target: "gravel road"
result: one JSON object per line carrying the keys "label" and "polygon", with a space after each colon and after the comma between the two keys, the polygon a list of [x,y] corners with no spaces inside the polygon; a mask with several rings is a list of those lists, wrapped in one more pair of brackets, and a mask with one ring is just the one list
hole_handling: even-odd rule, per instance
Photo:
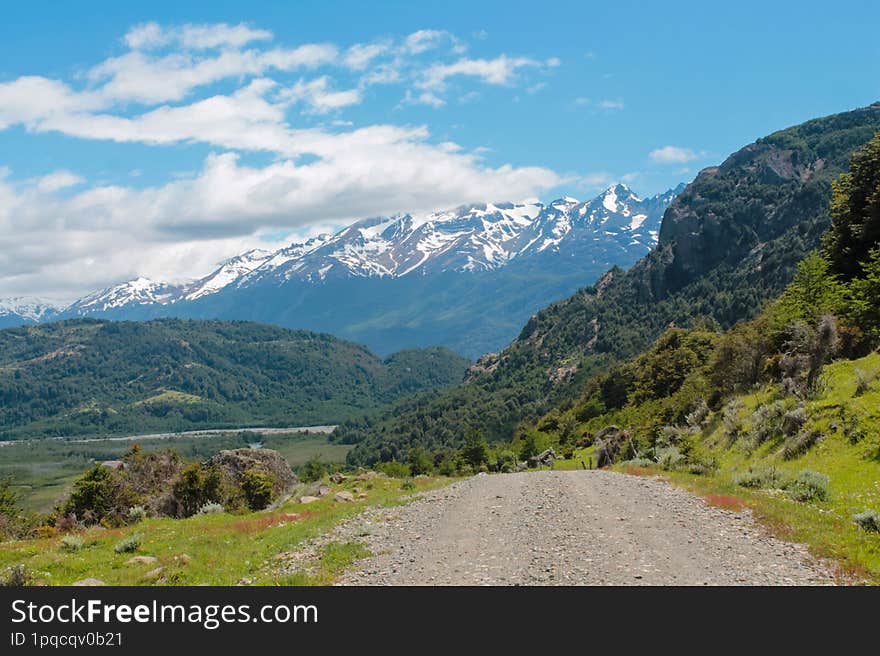
{"label": "gravel road", "polygon": [[654,478],[636,477],[603,470],[586,471],[548,471],[475,477],[423,495],[407,506],[369,510],[324,536],[323,540],[363,540],[375,555],[356,564],[339,582],[344,585],[790,585],[829,584],[835,582],[826,567],[810,558],[805,547],[772,538],[756,525],[747,510],[736,512],[707,505],[702,499]]}

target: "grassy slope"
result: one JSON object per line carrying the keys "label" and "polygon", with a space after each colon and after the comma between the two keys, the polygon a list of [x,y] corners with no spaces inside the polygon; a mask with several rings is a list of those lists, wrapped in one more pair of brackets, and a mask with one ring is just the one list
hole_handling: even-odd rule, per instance
{"label": "grassy slope", "polygon": [[[4,543],[0,544],[0,571],[20,563],[36,574],[38,582],[53,585],[66,585],[87,577],[97,578],[111,585],[235,585],[244,578],[255,584],[328,584],[344,566],[365,553],[359,545],[333,543],[324,548],[319,562],[311,574],[279,579],[273,570],[276,555],[294,550],[303,541],[326,532],[339,522],[358,513],[367,505],[388,507],[404,503],[413,490],[404,490],[400,479],[377,478],[366,481],[348,481],[332,490],[357,488],[368,495],[367,499],[349,503],[333,502],[333,493],[309,505],[289,502],[275,510],[240,515],[220,514],[194,517],[187,519],[149,519],[134,526],[110,530],[90,529],[82,534],[88,546],[77,552],[65,551],[58,537]],[[136,553],[116,554],[113,545],[131,534],[143,535],[142,545]],[[447,485],[449,478],[419,478],[414,481],[419,491]],[[134,555],[155,556],[159,561],[152,564],[125,564]],[[146,578],[146,574],[158,567],[165,568],[158,578]]]}

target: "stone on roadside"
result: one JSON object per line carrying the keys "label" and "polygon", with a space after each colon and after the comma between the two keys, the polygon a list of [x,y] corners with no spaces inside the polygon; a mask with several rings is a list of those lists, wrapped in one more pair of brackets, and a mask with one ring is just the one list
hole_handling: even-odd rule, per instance
{"label": "stone on roadside", "polygon": [[337,502],[350,502],[354,501],[354,496],[351,492],[345,491],[338,491],[334,496],[334,500]]}
{"label": "stone on roadside", "polygon": [[145,573],[143,577],[146,580],[153,580],[157,579],[162,575],[164,571],[164,567],[161,566],[156,568]]}
{"label": "stone on roadside", "polygon": [[335,484],[340,484],[349,479],[348,477],[339,472],[336,472],[329,477],[330,481]]}
{"label": "stone on roadside", "polygon": [[306,495],[307,496],[304,496],[300,497],[299,502],[302,504],[307,504],[315,502],[320,500],[319,497]]}
{"label": "stone on roadside", "polygon": [[96,578],[90,578],[92,577],[73,582],[72,586],[82,587],[99,586],[105,586],[106,584],[102,581]]}

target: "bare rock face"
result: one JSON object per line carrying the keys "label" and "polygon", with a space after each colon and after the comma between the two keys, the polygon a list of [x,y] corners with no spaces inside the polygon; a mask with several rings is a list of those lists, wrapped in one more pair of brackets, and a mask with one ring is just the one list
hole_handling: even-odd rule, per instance
{"label": "bare rock face", "polygon": [[275,450],[243,448],[233,450],[224,450],[212,457],[206,464],[220,469],[224,476],[237,485],[241,484],[242,479],[247,471],[255,470],[271,474],[274,479],[273,497],[277,497],[286,493],[300,481],[282,455]]}

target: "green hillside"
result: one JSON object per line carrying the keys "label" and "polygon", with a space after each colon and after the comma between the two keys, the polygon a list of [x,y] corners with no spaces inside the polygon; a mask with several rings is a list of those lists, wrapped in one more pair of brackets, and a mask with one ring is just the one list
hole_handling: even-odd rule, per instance
{"label": "green hillside", "polygon": [[649,346],[670,325],[689,326],[697,319],[724,328],[753,317],[791,281],[797,263],[818,246],[832,222],[829,204],[832,182],[847,169],[852,152],[865,145],[880,128],[880,103],[866,108],[818,119],[773,134],[731,155],[719,166],[703,170],[668,209],[664,217],[659,247],[628,271],[613,268],[598,283],[535,314],[515,341],[500,354],[483,357],[471,372],[466,385],[405,400],[385,413],[348,423],[339,429],[335,439],[358,444],[348,458],[354,463],[406,458],[412,444],[434,450],[461,446],[468,429],[477,430],[491,441],[508,440],[522,422],[532,422],[558,404],[574,401],[590,378],[617,362],[633,357]]}
{"label": "green hillside", "polygon": [[468,360],[441,348],[400,352],[382,360],[361,346],[326,335],[243,322],[176,320],[121,322],[77,320],[0,330],[0,439],[49,436],[163,432],[207,428],[258,426],[292,426],[336,423],[357,413],[372,410],[407,393],[460,382]]}

